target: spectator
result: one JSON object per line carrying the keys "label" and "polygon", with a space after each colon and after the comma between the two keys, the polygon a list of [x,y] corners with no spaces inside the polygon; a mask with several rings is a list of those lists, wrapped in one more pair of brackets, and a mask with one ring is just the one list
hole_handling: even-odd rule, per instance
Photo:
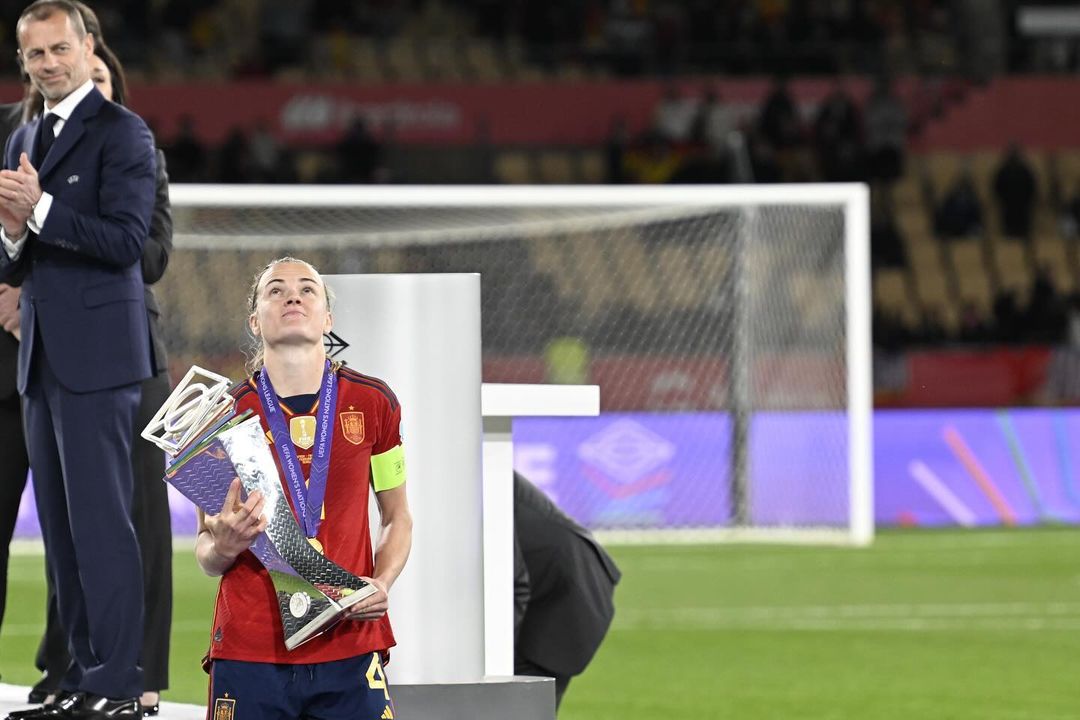
{"label": "spectator", "polygon": [[625,116],[619,115],[612,120],[611,128],[605,146],[606,179],[609,184],[621,184],[627,182],[626,160],[628,149],[628,135]]}
{"label": "spectator", "polygon": [[352,122],[337,148],[338,177],[341,182],[352,183],[375,183],[382,169],[382,150],[379,144],[369,131],[365,120],[358,116]]}
{"label": "spectator", "polygon": [[279,173],[282,153],[278,143],[265,120],[261,120],[256,124],[248,145],[249,158],[248,163],[251,173],[249,181],[260,183],[276,182]]}
{"label": "spectator", "polygon": [[781,181],[791,182],[808,181],[812,176],[809,159],[803,146],[803,124],[796,105],[790,93],[786,80],[781,77],[777,77],[770,93],[765,99],[758,117],[757,126],[759,136],[772,150]]}
{"label": "spectator", "polygon": [[832,91],[821,104],[814,123],[814,137],[819,171],[822,178],[829,182],[852,182],[862,178],[862,132],[859,112],[846,88],[842,82],[837,82]]}
{"label": "spectator", "polygon": [[770,92],[762,104],[757,123],[760,134],[771,146],[779,150],[790,148],[799,142],[802,130],[800,117],[786,81],[783,77],[777,77]]}
{"label": "spectator", "polygon": [[604,33],[612,71],[618,76],[630,76],[643,74],[648,65],[648,60],[652,54],[653,35],[651,26],[643,8],[627,0],[613,0],[606,22]]}
{"label": "spectator", "polygon": [[184,114],[180,119],[180,125],[178,133],[166,152],[171,178],[177,182],[199,182],[205,178],[206,152],[195,131],[194,119],[189,115]]}
{"label": "spectator", "polygon": [[1058,293],[1048,268],[1043,266],[1036,271],[1032,286],[1031,296],[1026,313],[1026,322],[1025,339],[1032,342],[1049,343],[1058,343],[1066,336],[1067,314],[1062,299]]}
{"label": "spectator", "polygon": [[718,92],[715,87],[707,87],[691,123],[690,138],[695,144],[706,146],[712,150],[726,152],[729,134],[738,129],[738,119],[733,109],[721,100]]}
{"label": "spectator", "polygon": [[1035,175],[1016,143],[1011,143],[1003,160],[995,174],[993,187],[1001,216],[1002,231],[1006,236],[1029,239],[1031,235],[1034,207],[1037,195],[1037,185]]}
{"label": "spectator", "polygon": [[961,309],[959,321],[958,338],[963,342],[975,343],[984,342],[989,339],[990,331],[984,319],[973,302],[965,300]]}
{"label": "spectator", "polygon": [[1074,191],[1072,196],[1068,201],[1064,202],[1060,210],[1059,221],[1059,225],[1062,235],[1065,239],[1074,241],[1080,237],[1080,185]]}
{"label": "spectator", "polygon": [[672,143],[684,143],[690,139],[692,127],[695,119],[697,110],[694,103],[690,98],[684,97],[677,85],[671,84],[666,87],[662,98],[655,110],[653,124],[653,130],[662,139]]}
{"label": "spectator", "polygon": [[625,168],[629,182],[648,184],[663,184],[669,182],[682,166],[682,157],[668,141],[655,133],[649,133],[640,148],[634,150],[626,155]]}
{"label": "spectator", "polygon": [[872,214],[871,223],[871,259],[874,267],[903,268],[906,262],[902,238],[897,227],[892,213],[887,211]]}
{"label": "spectator", "polygon": [[995,296],[993,307],[994,323],[997,331],[995,341],[1005,343],[1015,343],[1021,340],[1024,332],[1023,323],[1023,317],[1018,307],[1015,294],[1012,290],[1003,290]]}
{"label": "spectator", "polygon": [[250,181],[251,171],[249,163],[250,157],[248,138],[241,128],[234,126],[227,136],[219,154],[219,181],[223,183],[242,183]]}
{"label": "spectator", "polygon": [[908,120],[906,108],[892,90],[891,82],[883,77],[878,79],[874,89],[864,108],[864,126],[869,178],[872,182],[888,188],[904,174],[906,137]]}
{"label": "spectator", "polygon": [[970,169],[965,167],[945,196],[937,210],[935,222],[935,230],[939,237],[948,238],[956,238],[979,234],[984,227],[982,209],[975,188]]}

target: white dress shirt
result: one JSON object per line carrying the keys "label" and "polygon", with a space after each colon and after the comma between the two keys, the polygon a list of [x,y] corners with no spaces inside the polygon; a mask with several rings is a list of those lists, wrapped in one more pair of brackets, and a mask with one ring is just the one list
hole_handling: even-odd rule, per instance
{"label": "white dress shirt", "polygon": [[[50,109],[46,103],[41,120],[52,113],[58,116],[53,127],[54,138],[58,137],[74,109],[91,91],[94,87],[93,81],[89,79]],[[51,194],[43,191],[27,223],[29,230],[39,234],[49,212],[53,199]],[[14,240],[10,239],[4,229],[0,227],[0,239],[3,243],[9,257],[13,261],[17,260],[25,244],[28,233],[24,232],[22,236]]]}

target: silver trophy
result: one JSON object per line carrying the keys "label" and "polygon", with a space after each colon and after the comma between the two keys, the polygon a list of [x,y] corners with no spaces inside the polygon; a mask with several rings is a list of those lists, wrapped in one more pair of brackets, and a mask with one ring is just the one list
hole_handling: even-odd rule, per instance
{"label": "silver trophy", "polygon": [[326,558],[307,540],[285,498],[276,465],[260,421],[248,411],[237,416],[227,378],[193,366],[143,431],[141,436],[165,450],[171,458],[164,479],[209,515],[221,512],[231,481],[238,476],[246,494],[259,490],[264,498],[263,512],[268,526],[250,548],[270,574],[277,596],[287,650],[291,650],[328,629],[342,618],[346,609],[376,592],[377,588]]}

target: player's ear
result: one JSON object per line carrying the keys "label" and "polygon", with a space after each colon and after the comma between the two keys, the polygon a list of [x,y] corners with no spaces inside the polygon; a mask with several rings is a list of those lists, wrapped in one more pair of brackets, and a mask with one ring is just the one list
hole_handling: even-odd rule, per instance
{"label": "player's ear", "polygon": [[326,315],[326,319],[324,325],[324,334],[329,333],[332,329],[333,323],[333,319],[331,311],[327,311]]}
{"label": "player's ear", "polygon": [[255,337],[260,337],[260,332],[257,314],[256,312],[252,312],[249,316],[248,320],[250,329],[252,333]]}

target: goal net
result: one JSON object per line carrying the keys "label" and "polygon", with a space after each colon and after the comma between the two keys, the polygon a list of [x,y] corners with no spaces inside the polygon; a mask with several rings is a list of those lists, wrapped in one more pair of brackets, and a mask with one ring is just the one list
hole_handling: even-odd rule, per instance
{"label": "goal net", "polygon": [[[479,272],[482,277],[483,378],[485,382],[599,384],[602,410],[599,418],[531,418],[514,422],[515,466],[586,526],[623,540],[743,538],[869,542],[872,537],[869,249],[866,191],[862,186],[526,187],[320,187],[179,185],[172,188],[176,244],[168,271],[156,288],[174,378],[195,364],[238,378],[242,376],[247,287],[254,272],[279,255],[306,259],[326,274]],[[343,343],[379,340],[329,336],[330,353]]]}

